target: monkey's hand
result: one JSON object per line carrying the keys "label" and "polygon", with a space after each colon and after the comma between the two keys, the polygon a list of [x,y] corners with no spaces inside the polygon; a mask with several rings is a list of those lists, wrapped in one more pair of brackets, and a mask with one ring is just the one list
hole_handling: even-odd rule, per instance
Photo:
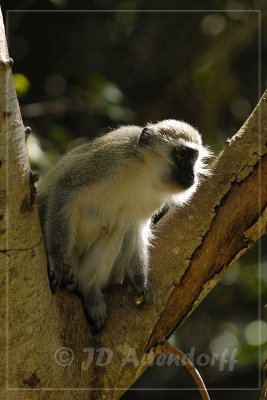
{"label": "monkey's hand", "polygon": [[150,305],[154,303],[155,299],[155,294],[151,284],[150,283],[141,289],[140,287],[135,298],[135,303],[137,306],[146,305]]}
{"label": "monkey's hand", "polygon": [[52,294],[53,294],[60,288],[61,284],[60,278],[59,280],[54,270],[49,270],[48,273],[50,287]]}
{"label": "monkey's hand", "polygon": [[53,295],[59,288],[64,288],[70,285],[75,285],[76,283],[74,276],[73,276],[71,267],[65,264],[63,264],[61,268],[57,268],[57,272],[51,269],[49,269],[48,273],[51,292],[52,292]]}

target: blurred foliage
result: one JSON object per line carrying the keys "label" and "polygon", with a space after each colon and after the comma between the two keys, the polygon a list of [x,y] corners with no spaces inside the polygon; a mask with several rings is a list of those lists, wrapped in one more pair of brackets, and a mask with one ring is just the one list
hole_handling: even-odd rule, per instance
{"label": "blurred foliage", "polygon": [[[264,0],[204,0],[201,5],[192,0],[153,1],[153,8],[162,12],[144,11],[151,9],[152,5],[142,0],[97,0],[93,1],[55,0],[10,0],[6,17],[7,32],[10,54],[14,61],[14,77],[25,125],[30,125],[34,132],[28,139],[30,158],[34,169],[46,172],[61,153],[107,130],[122,124],[142,124],[167,118],[182,119],[194,125],[202,132],[204,140],[216,153],[223,147],[225,139],[232,136],[241,126],[257,102],[267,81],[267,23]],[[172,339],[182,350],[191,354],[195,360],[200,355],[221,354],[226,349],[230,352],[237,349],[237,362],[232,370],[220,367],[219,360],[198,367],[208,387],[221,388],[258,388],[259,347],[263,344],[263,357],[267,357],[267,331],[265,309],[260,312],[259,296],[267,293],[267,268],[263,269],[261,282],[259,271],[259,249],[255,249],[234,266]],[[189,388],[195,386],[182,367],[168,366],[154,366],[147,370],[134,387],[158,387]],[[217,399],[255,399],[255,391],[228,391],[220,390],[210,394]],[[123,398],[127,399],[145,398],[162,399],[163,392],[150,390],[145,392],[129,391]],[[168,398],[191,399],[199,398],[199,393],[192,391],[168,392]],[[261,9],[261,30],[259,23],[259,13]],[[259,31],[261,36],[261,50],[259,46]],[[266,268],[266,254],[263,259]],[[166,10],[181,10],[176,12]]]}
{"label": "blurred foliage", "polygon": [[15,87],[17,94],[19,97],[27,93],[30,88],[30,83],[28,79],[25,75],[19,73],[15,73],[14,76],[14,81]]}

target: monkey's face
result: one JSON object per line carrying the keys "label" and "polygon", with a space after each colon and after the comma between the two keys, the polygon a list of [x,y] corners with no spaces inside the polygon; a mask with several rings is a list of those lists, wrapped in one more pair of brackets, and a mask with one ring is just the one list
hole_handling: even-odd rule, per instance
{"label": "monkey's face", "polygon": [[160,185],[163,190],[169,191],[174,194],[189,193],[193,193],[199,181],[199,175],[208,175],[209,171],[203,161],[206,158],[210,156],[209,150],[202,145],[201,137],[198,131],[188,124],[178,121],[170,120],[166,120],[159,123],[149,125],[143,129],[139,141],[140,146],[149,152],[151,156],[149,164],[151,168],[159,178]]}
{"label": "monkey's face", "polygon": [[197,176],[197,172],[195,169],[196,162],[199,156],[199,150],[196,148],[190,147],[185,143],[181,143],[173,148],[172,152],[173,164],[171,174],[171,178],[174,184],[178,184],[180,186],[184,189],[188,189],[189,188],[196,183]]}

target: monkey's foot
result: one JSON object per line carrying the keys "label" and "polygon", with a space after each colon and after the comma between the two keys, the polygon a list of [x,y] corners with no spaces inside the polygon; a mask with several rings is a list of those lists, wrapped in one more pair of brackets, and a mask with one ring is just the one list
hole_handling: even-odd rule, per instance
{"label": "monkey's foot", "polygon": [[90,322],[90,329],[91,333],[93,336],[97,336],[103,329],[105,325],[105,322],[100,324],[96,324],[98,325],[93,324],[93,322]]}
{"label": "monkey's foot", "polygon": [[92,307],[88,306],[90,307],[84,307],[90,326],[91,333],[95,336],[96,335],[100,333],[103,329],[105,325],[107,317],[106,313],[106,309],[105,311],[99,308]]}
{"label": "monkey's foot", "polygon": [[90,325],[90,329],[92,333],[92,335],[96,335],[101,332],[105,325],[107,317],[106,305],[102,293],[93,291],[95,290],[91,290],[83,295],[83,303],[84,309]]}

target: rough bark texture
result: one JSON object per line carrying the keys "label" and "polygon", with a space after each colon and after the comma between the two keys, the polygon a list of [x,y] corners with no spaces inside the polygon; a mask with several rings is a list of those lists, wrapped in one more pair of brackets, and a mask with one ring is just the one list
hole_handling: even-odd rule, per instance
{"label": "rough bark texture", "polygon": [[[228,143],[214,164],[214,175],[203,183],[190,204],[165,216],[157,225],[155,244],[151,251],[151,267],[157,299],[155,305],[149,308],[137,309],[133,303],[133,295],[127,287],[117,288],[106,294],[110,315],[107,326],[103,333],[95,338],[91,336],[79,299],[70,293],[61,291],[54,296],[50,293],[46,271],[46,260],[40,228],[34,188],[26,151],[24,129],[14,88],[9,60],[5,42],[3,23],[1,18],[0,23],[0,190],[0,230],[1,246],[0,250],[1,274],[1,360],[0,371],[2,399],[87,399],[94,398],[117,399],[135,381],[145,368],[145,363],[138,363],[146,351],[168,337],[190,314],[234,262],[266,231],[267,177],[267,98],[266,94],[243,127]],[[104,366],[96,366],[96,356],[88,368],[86,362],[89,348],[99,349],[104,347],[112,350],[111,362]],[[136,362],[126,363],[125,356],[137,356]],[[68,347],[69,357],[61,351],[60,347]]]}

